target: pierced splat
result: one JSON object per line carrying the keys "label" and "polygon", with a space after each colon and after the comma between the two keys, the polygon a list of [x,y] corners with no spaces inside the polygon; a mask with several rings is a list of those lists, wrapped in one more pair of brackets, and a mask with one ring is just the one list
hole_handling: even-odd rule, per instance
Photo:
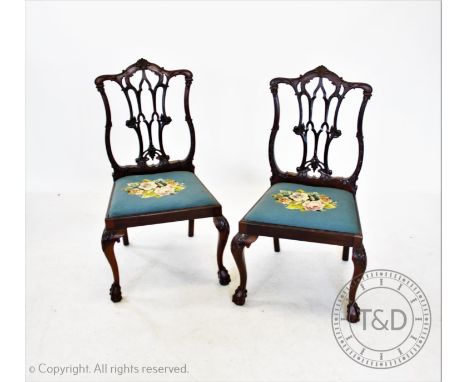
{"label": "pierced splat", "polygon": [[[95,84],[102,97],[106,112],[106,147],[108,156],[114,171],[114,179],[131,174],[152,173],[164,171],[183,170],[193,171],[193,160],[195,145],[195,135],[189,108],[189,92],[192,81],[192,73],[187,70],[167,70],[143,59],[141,59],[118,75],[104,75],[96,78]],[[106,81],[112,81],[118,84],[124,95],[129,109],[129,119],[124,122],[127,127],[134,130],[138,139],[138,156],[135,160],[136,165],[120,166],[115,159],[112,150],[110,140],[110,133],[112,126],[111,111],[109,101],[105,91],[104,85]],[[164,149],[163,134],[164,128],[172,122],[172,118],[166,112],[166,96],[171,78],[180,75],[185,76],[185,84],[184,103],[185,117],[190,133],[190,148],[188,156],[183,160],[169,162],[170,157]],[[150,105],[145,105],[143,101],[145,92],[150,94]],[[143,133],[148,136],[148,144],[144,148]],[[157,163],[149,164],[150,160]],[[150,73],[154,79],[149,77]]]}
{"label": "pierced splat", "polygon": [[[126,97],[130,111],[130,119],[126,121],[126,125],[136,131],[141,146],[142,144],[141,127],[146,128],[149,142],[148,147],[143,152],[140,148],[139,156],[136,161],[138,165],[145,166],[150,157],[153,161],[155,157],[162,163],[169,161],[169,156],[165,153],[162,138],[162,129],[172,121],[170,117],[166,115],[165,105],[165,101],[168,84],[167,76],[163,74],[158,74],[158,82],[153,85],[148,78],[145,69],[141,69],[141,79],[136,87],[132,83],[132,77],[124,77],[124,83],[119,84]],[[151,95],[152,103],[152,107],[150,120],[148,121],[143,110],[142,99],[142,94],[144,90],[146,84]],[[154,146],[153,137],[153,122],[157,122],[159,145],[159,150]],[[134,114],[131,99],[129,95],[130,91],[135,95],[137,106],[137,114],[135,118]],[[162,97],[162,110],[157,110],[157,100],[158,96]]]}
{"label": "pierced splat", "polygon": [[[320,66],[296,78],[275,78],[269,83],[274,98],[275,114],[272,132],[270,137],[269,152],[270,164],[272,171],[272,183],[288,181],[314,185],[327,185],[346,189],[355,192],[357,179],[362,165],[363,151],[362,122],[365,108],[373,90],[369,84],[347,82],[323,66]],[[360,107],[357,124],[357,137],[359,148],[358,163],[352,175],[348,178],[332,177],[332,171],[329,167],[328,155],[331,144],[333,140],[340,137],[343,133],[338,128],[338,117],[341,105],[347,93],[351,90],[357,88],[363,90],[363,99]],[[297,173],[282,172],[275,161],[274,146],[280,119],[280,104],[278,94],[278,84],[287,84],[293,88],[298,104],[299,117],[297,125],[292,128],[293,132],[301,138],[303,151],[301,163],[296,169]],[[317,103],[321,95],[323,102],[323,113],[317,110]],[[319,144],[321,139],[324,139],[323,152],[319,152]],[[312,134],[312,147],[309,147],[308,134]],[[333,88],[327,91],[325,84]],[[313,175],[318,172],[318,176],[309,176],[310,171]]]}

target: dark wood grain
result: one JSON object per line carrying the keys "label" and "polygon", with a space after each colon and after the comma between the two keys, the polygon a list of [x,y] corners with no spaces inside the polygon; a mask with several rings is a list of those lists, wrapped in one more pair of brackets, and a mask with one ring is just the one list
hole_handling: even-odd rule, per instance
{"label": "dark wood grain", "polygon": [[[274,111],[274,118],[268,146],[268,152],[271,171],[270,181],[272,185],[281,182],[286,182],[312,186],[337,188],[348,191],[355,195],[357,190],[357,182],[362,166],[364,154],[363,121],[366,105],[372,94],[372,86],[361,82],[347,82],[323,66],[320,66],[302,75],[294,78],[277,77],[270,81],[270,89],[273,97]],[[283,225],[280,220],[275,225],[248,221],[243,218],[239,223],[239,231],[232,241],[231,250],[239,271],[241,281],[233,296],[233,302],[238,305],[244,305],[247,294],[246,284],[247,274],[244,256],[244,248],[249,246],[259,236],[273,237],[275,251],[279,251],[279,239],[288,239],[329,244],[343,247],[342,259],[348,261],[349,247],[353,247],[353,258],[354,270],[349,298],[347,318],[350,322],[358,322],[360,310],[355,300],[356,291],[366,267],[367,260],[363,244],[363,237],[361,233],[357,234],[302,228]],[[334,176],[328,160],[333,141],[341,136],[342,132],[338,127],[338,115],[345,96],[352,90],[362,91],[362,100],[360,104],[356,123],[357,129],[355,133],[358,147],[358,158],[353,172],[347,177]],[[292,87],[298,104],[299,115],[297,125],[292,127],[291,131],[299,137],[302,149],[301,161],[294,171],[283,171],[279,168],[275,155],[275,144],[280,126],[280,100],[278,94],[279,85]],[[314,105],[321,99],[324,104],[322,123],[318,126],[313,122],[318,120],[314,112]],[[327,90],[324,84],[327,80],[333,90]],[[332,102],[337,103],[331,116],[330,112]],[[323,145],[319,145],[320,139],[324,139]],[[344,121],[349,126],[351,121]],[[323,146],[323,153],[318,149]],[[311,133],[313,140],[308,138]]]}
{"label": "dark wood grain", "polygon": [[[193,79],[192,73],[186,69],[168,70],[144,59],[140,59],[118,74],[102,75],[95,79],[95,84],[104,104],[105,116],[105,145],[108,158],[113,169],[114,180],[131,175],[146,175],[174,171],[185,171],[194,172],[193,160],[195,152],[195,131],[190,112],[189,101],[190,89]],[[110,292],[112,302],[119,302],[122,298],[118,266],[114,251],[114,244],[122,238],[124,245],[129,245],[127,228],[185,220],[189,222],[188,236],[194,236],[194,219],[214,217],[219,236],[217,253],[218,277],[222,285],[227,285],[230,280],[229,275],[223,264],[223,253],[229,233],[229,225],[222,213],[222,205],[216,205],[118,217],[110,217],[106,212],[105,227],[101,242],[103,251],[111,267],[114,279]],[[187,155],[184,159],[171,160],[164,147],[163,132],[172,121],[166,109],[166,98],[170,80],[181,75],[186,79],[183,99],[185,118],[190,137],[190,147]],[[133,130],[138,138],[138,156],[133,164],[119,164],[114,156],[111,144],[111,131],[114,124]],[[111,107],[105,86],[109,82],[117,83],[120,88],[128,106],[129,116],[126,121],[112,121]],[[144,92],[150,92],[152,103],[150,110],[143,110],[142,96]],[[155,75],[156,81],[150,81],[149,72]],[[134,81],[137,73],[141,75],[140,80]],[[142,139],[145,133],[147,140]],[[148,142],[146,148],[143,142]]]}

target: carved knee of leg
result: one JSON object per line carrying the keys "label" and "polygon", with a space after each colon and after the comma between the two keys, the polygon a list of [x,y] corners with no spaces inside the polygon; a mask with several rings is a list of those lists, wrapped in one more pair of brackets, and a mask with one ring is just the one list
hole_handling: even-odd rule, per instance
{"label": "carved knee of leg", "polygon": [[247,294],[246,286],[247,278],[247,273],[244,255],[244,248],[250,246],[257,238],[257,236],[249,235],[241,233],[238,233],[233,239],[231,243],[231,251],[232,253],[239,271],[240,279],[240,284],[233,295],[232,300],[236,305],[244,305]]}

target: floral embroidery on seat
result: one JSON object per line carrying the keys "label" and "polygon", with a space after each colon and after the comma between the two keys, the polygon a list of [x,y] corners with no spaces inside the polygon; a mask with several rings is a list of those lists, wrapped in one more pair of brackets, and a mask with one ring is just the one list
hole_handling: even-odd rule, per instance
{"label": "floral embroidery on seat", "polygon": [[127,192],[129,195],[133,195],[138,196],[142,198],[159,198],[165,196],[174,194],[185,189],[184,183],[179,183],[172,179],[163,179],[159,178],[154,180],[144,179],[138,182],[127,183],[127,186],[123,190]]}
{"label": "floral embroidery on seat", "polygon": [[306,192],[300,188],[295,191],[280,190],[280,192],[271,196],[279,203],[283,204],[288,209],[294,209],[302,211],[317,211],[321,212],[328,209],[333,209],[337,207],[337,202],[332,200],[329,196],[315,192]]}

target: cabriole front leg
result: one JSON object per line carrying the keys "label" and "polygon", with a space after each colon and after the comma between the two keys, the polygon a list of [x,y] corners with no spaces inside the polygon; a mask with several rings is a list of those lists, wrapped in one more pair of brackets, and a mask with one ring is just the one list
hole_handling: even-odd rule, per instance
{"label": "cabriole front leg", "polygon": [[238,233],[233,239],[231,243],[231,250],[239,272],[240,278],[240,284],[233,295],[232,300],[236,305],[244,305],[247,294],[246,286],[247,280],[247,274],[245,261],[244,254],[244,248],[250,246],[257,238],[257,236],[249,235],[241,233]]}
{"label": "cabriole front leg", "polygon": [[276,252],[280,252],[280,245],[279,238],[275,237],[273,238],[274,244],[274,251]]}
{"label": "cabriole front leg", "polygon": [[355,300],[357,289],[361,280],[366,269],[367,263],[367,259],[365,250],[363,244],[359,245],[361,246],[353,247],[352,260],[354,265],[354,269],[353,276],[350,287],[349,298],[349,302],[347,308],[347,320],[352,323],[358,322],[360,318],[360,309],[358,305]]}
{"label": "cabriole front leg", "polygon": [[126,230],[110,230],[104,229],[101,241],[102,249],[111,267],[113,275],[114,281],[110,288],[110,292],[111,300],[115,303],[121,301],[122,298],[121,291],[118,266],[115,256],[114,250],[114,246],[115,242],[120,241],[120,237],[125,237],[126,233]]}
{"label": "cabriole front leg", "polygon": [[220,215],[213,218],[215,226],[219,232],[218,242],[217,249],[217,255],[218,275],[219,283],[224,286],[229,284],[231,280],[228,272],[223,263],[223,258],[224,250],[226,245],[230,230],[229,224],[227,220],[224,216]]}

